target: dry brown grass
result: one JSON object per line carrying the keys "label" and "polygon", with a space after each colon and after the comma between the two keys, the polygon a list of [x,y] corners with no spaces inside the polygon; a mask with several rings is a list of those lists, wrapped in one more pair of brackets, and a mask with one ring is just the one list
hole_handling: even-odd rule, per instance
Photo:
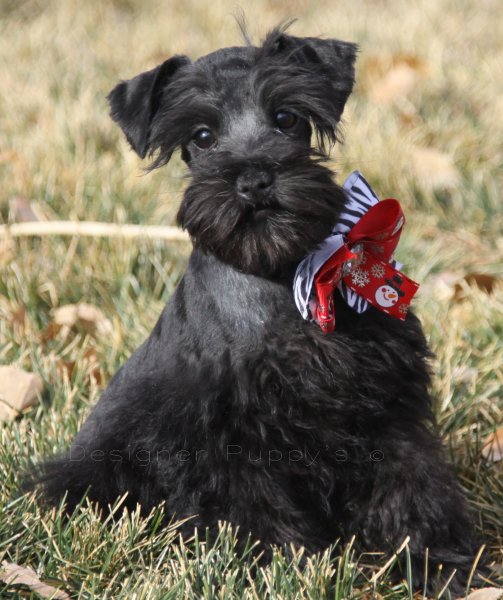
{"label": "dry brown grass", "polygon": [[[409,221],[398,252],[410,275],[424,284],[416,306],[437,356],[436,392],[440,425],[475,511],[481,533],[497,562],[502,556],[503,491],[500,464],[491,464],[479,457],[482,439],[503,422],[503,321],[500,283],[489,294],[475,287],[465,289],[464,300],[454,302],[451,281],[473,271],[502,276],[501,190],[503,186],[503,6],[500,0],[374,0],[255,0],[243,3],[251,35],[259,40],[269,28],[291,15],[300,18],[291,31],[296,35],[332,36],[359,42],[358,84],[345,115],[345,145],[335,148],[334,163],[341,176],[359,168],[381,195],[401,198]],[[53,518],[41,517],[32,503],[12,501],[20,470],[39,456],[66,446],[99,392],[95,382],[87,376],[86,350],[93,348],[99,358],[105,381],[149,331],[184,267],[187,253],[179,246],[154,241],[51,238],[0,241],[0,361],[41,373],[47,390],[41,407],[0,429],[0,555],[62,579],[76,598],[121,598],[215,597],[209,591],[219,576],[206,570],[201,555],[168,553],[155,537],[148,552],[140,552],[142,541],[132,542],[120,527],[104,535],[88,511],[73,527],[56,534]],[[240,34],[232,16],[236,9],[236,0],[87,0],[4,0],[0,6],[0,221],[6,222],[15,218],[8,204],[15,195],[28,199],[46,219],[75,219],[152,224],[172,224],[183,186],[183,166],[178,157],[165,169],[143,177],[140,163],[109,119],[105,96],[116,81],[152,67],[174,52],[196,57],[224,45],[240,44]],[[95,340],[78,333],[65,339],[40,340],[55,307],[80,300],[97,304],[114,323],[113,336]],[[328,563],[300,575],[279,560],[277,597],[321,597]],[[329,597],[360,597],[351,580],[359,571],[348,558],[340,588]],[[263,594],[273,596],[274,570],[262,573]],[[245,597],[245,584],[254,586],[245,578],[221,598]],[[391,71],[399,79],[396,95],[381,87]],[[405,588],[387,588],[383,579],[381,593],[403,599]],[[61,375],[60,360],[76,362],[70,378]],[[86,557],[89,544],[99,548],[89,564]],[[16,318],[24,305],[26,316]],[[207,588],[200,579],[214,581]]]}

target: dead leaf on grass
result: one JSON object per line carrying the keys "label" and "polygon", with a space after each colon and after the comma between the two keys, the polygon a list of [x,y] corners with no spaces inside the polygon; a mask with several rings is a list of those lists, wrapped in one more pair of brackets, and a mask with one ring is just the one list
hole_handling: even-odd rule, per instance
{"label": "dead leaf on grass", "polygon": [[451,373],[451,377],[453,381],[457,383],[461,383],[473,385],[476,381],[479,374],[479,371],[475,368],[464,365],[458,365],[453,368]]}
{"label": "dead leaf on grass", "polygon": [[366,62],[364,69],[364,76],[369,80],[369,94],[374,101],[383,104],[389,104],[406,97],[413,91],[419,82],[424,78],[428,71],[425,63],[418,57],[410,55],[402,55],[398,54],[390,57],[374,57]]}
{"label": "dead leaf on grass", "polygon": [[43,331],[40,335],[40,342],[45,343],[48,341],[55,339],[62,328],[62,326],[57,324],[53,322],[50,322]]}
{"label": "dead leaf on grass", "polygon": [[20,196],[17,196],[10,199],[9,204],[10,211],[12,215],[13,220],[17,222],[27,222],[38,221],[40,220],[35,211],[31,203],[25,198]]}
{"label": "dead leaf on grass", "polygon": [[48,598],[56,600],[70,600],[70,596],[66,592],[58,590],[57,588],[42,582],[36,572],[30,568],[23,567],[16,564],[3,561],[0,573],[0,580],[11,585],[25,585],[35,592],[43,598]]}
{"label": "dead leaf on grass", "polygon": [[6,421],[15,418],[19,413],[33,405],[36,401],[37,397],[44,389],[43,382],[40,376],[12,366],[0,366],[0,421]]}
{"label": "dead leaf on grass", "polygon": [[466,296],[466,286],[475,286],[479,289],[489,294],[496,288],[501,281],[501,279],[491,274],[479,273],[469,273],[464,276],[463,280],[466,285],[465,285],[459,282],[455,284],[453,300],[456,302],[462,301]]}
{"label": "dead leaf on grass", "polygon": [[[96,348],[90,347],[84,353],[83,358],[86,364],[85,373],[87,379],[92,380],[99,386],[103,383],[103,374],[97,357]],[[61,359],[57,360],[57,367],[61,374],[65,374],[70,380],[78,362]]]}
{"label": "dead leaf on grass", "polygon": [[14,150],[8,150],[0,153],[0,164],[9,164],[12,166],[15,176],[16,180],[21,183],[27,181],[29,174],[29,170],[26,161],[24,157]]}
{"label": "dead leaf on grass", "polygon": [[460,278],[460,274],[452,271],[443,271],[438,273],[430,274],[422,283],[420,290],[421,297],[425,298],[432,297],[436,299],[449,300],[452,296],[454,286]]}
{"label": "dead leaf on grass", "polygon": [[0,153],[0,164],[7,163],[5,162],[10,162],[17,158],[17,153],[13,150],[9,150]]}
{"label": "dead leaf on grass", "polygon": [[429,190],[440,189],[450,189],[455,187],[459,184],[460,178],[459,172],[454,163],[452,156],[448,154],[431,147],[421,147],[417,146],[412,149],[411,155],[413,171],[418,184]]}
{"label": "dead leaf on grass", "polygon": [[84,358],[88,361],[87,369],[86,370],[88,375],[90,379],[94,379],[98,386],[102,384],[103,377],[100,365],[98,361],[97,353],[95,348],[91,347],[86,350],[84,354]]}
{"label": "dead leaf on grass", "polygon": [[15,308],[11,311],[10,316],[11,323],[13,327],[17,327],[21,329],[24,329],[26,322],[27,312],[25,304],[20,304]]}
{"label": "dead leaf on grass", "polygon": [[[503,595],[503,588],[488,587],[481,589],[472,591],[467,597],[466,595],[466,600],[499,600]],[[464,600],[462,599],[456,599],[459,600]]]}
{"label": "dead leaf on grass", "polygon": [[483,447],[481,451],[483,457],[488,460],[493,462],[497,462],[503,459],[503,426],[502,426],[488,436],[485,441]]}
{"label": "dead leaf on grass", "polygon": [[76,361],[70,361],[63,359],[59,359],[56,364],[57,369],[61,374],[65,375],[70,379],[71,379],[76,365]]}
{"label": "dead leaf on grass", "polygon": [[405,64],[400,64],[390,70],[384,78],[372,86],[371,91],[371,96],[374,101],[383,104],[391,103],[401,97],[405,97],[409,95],[415,87],[418,82],[420,77],[416,71]]}
{"label": "dead leaf on grass", "polygon": [[80,303],[61,306],[54,311],[54,324],[62,328],[66,328],[70,329],[75,327],[84,330],[84,332],[94,336],[105,335],[109,335],[113,330],[111,322],[105,316],[102,311],[93,305],[85,303]]}

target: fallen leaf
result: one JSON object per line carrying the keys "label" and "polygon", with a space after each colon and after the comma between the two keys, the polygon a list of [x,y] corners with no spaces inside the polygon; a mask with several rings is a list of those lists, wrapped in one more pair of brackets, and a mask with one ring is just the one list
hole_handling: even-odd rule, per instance
{"label": "fallen leaf", "polygon": [[58,334],[61,330],[62,326],[53,322],[50,322],[43,331],[40,335],[40,341],[43,343],[55,339]]}
{"label": "fallen leaf", "polygon": [[427,66],[423,59],[415,55],[400,53],[390,54],[375,55],[367,57],[363,65],[363,73],[366,78],[375,80],[381,78],[391,69],[401,64],[405,64],[414,69],[425,74],[428,72]]}
{"label": "fallen leaf", "polygon": [[430,190],[439,189],[446,189],[456,187],[460,180],[460,174],[454,164],[452,156],[448,154],[431,147],[414,147],[411,153],[412,165],[414,174],[419,185]]}
{"label": "fallen leaf", "polygon": [[462,383],[473,384],[476,380],[479,374],[477,369],[472,367],[468,367],[466,365],[462,366],[457,366],[452,369],[451,379],[457,383]]}
{"label": "fallen leaf", "polygon": [[95,380],[97,385],[101,385],[103,378],[101,368],[98,361],[96,350],[94,347],[91,347],[86,350],[84,354],[84,358],[88,360],[87,372],[90,378]]}
{"label": "fallen leaf", "polygon": [[488,436],[485,441],[481,453],[484,458],[493,462],[497,462],[503,459],[503,427],[499,427],[499,428]]}
{"label": "fallen leaf", "polygon": [[38,394],[42,393],[44,388],[42,380],[40,376],[12,366],[0,366],[0,421],[5,421],[13,419],[22,411],[31,406],[35,403]]}
{"label": "fallen leaf", "polygon": [[406,127],[418,127],[422,125],[422,119],[418,113],[416,112],[414,108],[409,106],[407,110],[401,110],[399,116],[401,123]]}
{"label": "fallen leaf", "polygon": [[418,57],[410,55],[397,54],[389,56],[374,56],[366,61],[363,68],[363,84],[375,102],[387,104],[399,101],[409,95],[428,72],[426,64]]}
{"label": "fallen leaf", "polygon": [[11,320],[11,324],[15,327],[20,327],[18,328],[24,329],[26,321],[26,315],[27,313],[25,304],[21,304],[12,311],[10,316]]}
{"label": "fallen leaf", "polygon": [[25,585],[35,592],[43,598],[48,598],[56,600],[70,600],[70,596],[65,592],[42,582],[34,570],[30,568],[23,567],[16,564],[3,561],[0,573],[0,580],[11,585]]}
{"label": "fallen leaf", "polygon": [[[478,273],[469,273],[462,278],[468,286],[475,286],[479,289],[489,294],[494,290],[501,281],[498,277],[490,274]],[[455,286],[453,300],[456,302],[462,301],[465,297],[466,286],[458,282]]]}
{"label": "fallen leaf", "polygon": [[[467,597],[466,595],[466,600],[499,600],[503,595],[503,588],[488,587],[481,589],[472,591]],[[462,600],[461,598],[456,600]]]}
{"label": "fallen leaf", "polygon": [[453,286],[460,280],[460,274],[452,271],[442,271],[442,272],[431,274],[425,279],[421,286],[420,293],[423,298],[432,297],[443,300],[450,300],[452,297]]}
{"label": "fallen leaf", "polygon": [[15,175],[16,181],[23,182],[27,179],[29,172],[26,162],[25,158],[17,152],[13,150],[9,150],[4,152],[0,153],[0,164],[5,163],[10,164],[12,167]]}
{"label": "fallen leaf", "polygon": [[399,64],[393,68],[380,80],[371,87],[370,94],[373,100],[382,104],[389,104],[401,98],[408,96],[416,86],[422,76],[417,71],[406,64]]}
{"label": "fallen leaf", "polygon": [[54,324],[58,326],[71,328],[76,327],[83,330],[90,335],[109,335],[113,330],[111,322],[105,316],[101,310],[90,304],[82,303],[61,306],[54,311]]}
{"label": "fallen leaf", "polygon": [[12,214],[13,220],[17,222],[25,222],[40,221],[34,210],[30,202],[25,198],[20,196],[16,196],[9,201],[9,207]]}
{"label": "fallen leaf", "polygon": [[[103,376],[101,368],[99,364],[95,348],[91,347],[84,352],[83,359],[86,363],[85,374],[89,380],[94,380],[98,386],[102,384]],[[77,365],[76,361],[72,361],[61,359],[59,359],[56,364],[57,368],[61,373],[66,375],[70,380]]]}
{"label": "fallen leaf", "polygon": [[17,159],[18,158],[18,154],[13,150],[9,150],[1,153],[0,154],[0,164],[7,162],[11,162]]}
{"label": "fallen leaf", "polygon": [[56,366],[60,373],[66,375],[70,380],[71,378],[76,365],[76,361],[69,361],[62,359],[61,359],[57,361]]}

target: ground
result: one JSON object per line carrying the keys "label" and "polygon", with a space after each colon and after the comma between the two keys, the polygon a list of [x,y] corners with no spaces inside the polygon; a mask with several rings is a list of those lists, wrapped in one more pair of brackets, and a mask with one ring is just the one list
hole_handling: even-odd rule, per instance
{"label": "ground", "polygon": [[[502,560],[503,506],[502,462],[493,462],[480,455],[484,441],[503,421],[503,323],[501,295],[503,244],[501,217],[503,113],[503,6],[499,0],[425,0],[413,3],[402,0],[254,0],[244,5],[251,37],[261,39],[267,30],[289,16],[299,17],[291,29],[292,34],[329,36],[359,42],[358,83],[345,113],[344,144],[336,147],[332,159],[341,179],[355,169],[361,170],[380,196],[400,198],[408,221],[396,257],[406,265],[406,273],[423,285],[415,305],[436,355],[434,389],[440,429],[474,513],[478,529],[496,564]],[[272,565],[250,576],[251,559],[233,554],[232,534],[224,529],[214,549],[201,540],[169,545],[177,529],[159,529],[156,514],[147,522],[132,514],[104,527],[88,507],[63,524],[59,514],[43,512],[30,498],[15,497],[20,473],[42,456],[65,449],[111,375],[146,336],[183,272],[189,248],[182,242],[44,236],[0,241],[0,364],[13,364],[41,375],[45,389],[39,405],[0,426],[0,559],[34,569],[45,580],[60,585],[74,598],[152,599],[163,598],[410,598],[406,572],[402,585],[390,585],[385,568],[373,586],[369,582],[368,558],[355,555],[349,546],[300,566],[277,553]],[[231,14],[239,12],[234,0],[87,0],[4,0],[0,6],[0,223],[21,219],[19,207],[29,202],[39,219],[71,219],[171,225],[184,187],[183,164],[177,156],[167,168],[147,175],[108,116],[105,95],[117,81],[151,68],[175,52],[194,58],[224,45],[241,44],[240,33]],[[105,336],[76,325],[67,333],[52,326],[56,308],[79,301],[98,306],[112,325]],[[0,598],[28,597],[27,591],[0,583]],[[467,285],[464,276],[482,273],[489,277],[470,277],[477,285]]]}

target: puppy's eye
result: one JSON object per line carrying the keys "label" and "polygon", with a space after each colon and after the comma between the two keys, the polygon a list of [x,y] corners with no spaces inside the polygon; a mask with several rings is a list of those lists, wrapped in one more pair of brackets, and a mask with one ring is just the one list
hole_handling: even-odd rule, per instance
{"label": "puppy's eye", "polygon": [[208,149],[214,144],[216,140],[215,136],[212,131],[207,128],[202,128],[196,132],[193,137],[194,142],[199,148],[204,149]]}
{"label": "puppy's eye", "polygon": [[287,111],[278,111],[275,115],[275,121],[278,127],[282,130],[286,130],[290,129],[294,127],[298,120],[297,115]]}

